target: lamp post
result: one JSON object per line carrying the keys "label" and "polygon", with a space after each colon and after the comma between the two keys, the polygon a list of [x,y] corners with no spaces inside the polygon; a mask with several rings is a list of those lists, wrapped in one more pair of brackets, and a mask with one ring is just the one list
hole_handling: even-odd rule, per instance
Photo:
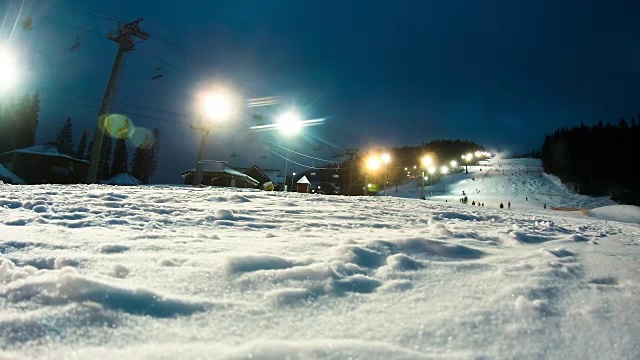
{"label": "lamp post", "polygon": [[[441,174],[444,176],[448,173],[449,169],[446,165],[443,165],[441,168]],[[442,183],[443,193],[445,189],[444,190],[445,182],[443,177],[443,185]]]}
{"label": "lamp post", "polygon": [[296,174],[297,173],[293,172],[292,173],[291,188],[293,192],[294,186],[294,178]]}
{"label": "lamp post", "polygon": [[[297,134],[302,130],[303,124],[300,114],[294,110],[288,110],[276,118],[277,127],[283,135],[288,136],[292,136]],[[283,186],[283,191],[286,192],[287,188],[286,178],[288,166],[288,155],[289,151],[287,149]],[[293,188],[293,182],[292,185]]]}
{"label": "lamp post", "polygon": [[365,194],[368,195],[369,189],[372,185],[368,183],[368,171],[375,171],[379,168],[381,163],[381,159],[377,156],[376,155],[372,155],[367,159],[366,164],[366,168],[367,172],[365,172],[365,183],[366,185]]}
{"label": "lamp post", "polygon": [[468,153],[466,154],[461,156],[461,157],[465,162],[465,174],[468,174],[468,166],[469,162],[473,159],[473,155],[472,153]]}
{"label": "lamp post", "polygon": [[193,185],[201,185],[203,174],[203,160],[208,136],[213,126],[213,122],[225,120],[229,118],[233,111],[233,107],[231,98],[228,93],[221,91],[209,91],[201,95],[199,107],[200,107],[200,124],[191,127],[201,132],[201,139],[200,146]]}
{"label": "lamp post", "polygon": [[391,160],[391,158],[389,154],[388,153],[384,153],[381,158],[382,162],[384,165],[384,181],[383,190],[384,196],[386,196],[386,192],[387,174],[387,165]]}
{"label": "lamp post", "polygon": [[[421,169],[425,169],[433,164],[433,157],[429,155],[425,155],[420,159]],[[422,184],[421,199],[425,199],[425,191],[424,187],[426,178],[425,176],[425,172],[426,171],[422,170],[421,174],[422,182]]]}
{"label": "lamp post", "polygon": [[[435,166],[430,166],[428,169],[428,171],[431,176],[429,177],[429,181],[430,185],[428,186],[432,187],[433,183],[433,176],[437,170]],[[430,197],[432,193],[431,189],[430,188]]]}

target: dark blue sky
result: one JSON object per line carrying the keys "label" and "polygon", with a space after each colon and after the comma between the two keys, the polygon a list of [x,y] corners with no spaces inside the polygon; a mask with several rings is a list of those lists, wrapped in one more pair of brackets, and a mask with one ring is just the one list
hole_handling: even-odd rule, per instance
{"label": "dark blue sky", "polygon": [[[247,98],[278,95],[303,110],[306,118],[327,117],[324,125],[307,128],[304,135],[282,143],[292,149],[325,159],[347,148],[367,149],[382,145],[415,145],[435,139],[463,139],[477,142],[491,150],[518,153],[540,148],[545,135],[560,127],[595,123],[599,120],[617,122],[621,115],[628,119],[640,112],[640,24],[637,20],[640,4],[630,1],[371,1],[142,1],[56,0],[60,3],[92,11],[92,15],[44,1],[26,0],[23,15],[33,17],[33,30],[16,32],[12,42],[28,56],[29,80],[24,90],[40,89],[43,98],[39,141],[50,140],[68,115],[72,117],[77,132],[95,126],[95,119],[117,46],[103,36],[118,25],[99,16],[98,10],[130,21],[143,16],[142,28],[182,48],[183,55],[154,39],[141,42],[127,60],[118,88],[115,111],[127,113],[137,126],[161,128],[161,166],[154,182],[181,182],[180,172],[194,166],[200,137],[189,126],[195,117],[169,114],[193,115],[194,92],[208,81],[226,82]],[[280,141],[279,135],[247,131],[253,109],[247,109],[234,121],[221,127],[211,137],[206,159],[228,160],[237,167],[259,165],[283,168],[285,162],[272,153],[267,161],[259,159],[266,152],[262,138]],[[16,17],[21,0],[9,0],[0,6],[12,20]],[[162,66],[165,77],[160,81],[150,81],[155,66]],[[260,109],[268,117],[285,106]],[[81,46],[72,52],[67,50],[79,36]],[[298,157],[293,160],[311,166],[310,160]],[[5,25],[1,36],[6,39],[10,32]],[[324,152],[311,150],[324,142]],[[163,109],[160,113],[144,108]]]}

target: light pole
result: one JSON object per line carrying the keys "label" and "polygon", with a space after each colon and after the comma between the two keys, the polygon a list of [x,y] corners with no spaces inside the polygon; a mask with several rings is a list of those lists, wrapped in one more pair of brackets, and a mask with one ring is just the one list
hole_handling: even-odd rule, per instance
{"label": "light pole", "polygon": [[471,153],[467,153],[466,155],[462,155],[461,157],[465,162],[465,174],[468,174],[468,166],[469,162],[473,159],[473,154]]}
{"label": "light pole", "polygon": [[297,173],[293,172],[292,173],[291,188],[293,192],[294,184],[293,186],[294,182],[294,178],[296,174]]}
{"label": "light pole", "polygon": [[443,189],[443,194],[445,189],[444,190],[445,183],[444,176],[448,173],[449,169],[446,165],[443,165],[441,168],[441,173],[443,176],[442,182],[443,181],[442,187]]}
{"label": "light pole", "polygon": [[384,165],[384,184],[383,186],[384,196],[386,196],[386,192],[387,174],[387,165],[391,160],[391,158],[389,154],[388,153],[384,153],[381,158],[382,162]]}
{"label": "light pole", "polygon": [[[421,158],[420,162],[421,166],[422,169],[426,169],[428,166],[432,165],[434,161],[432,156],[428,155],[426,155]],[[424,187],[426,178],[425,177],[425,172],[426,171],[422,170],[421,175],[422,181],[422,185],[421,198],[425,200],[425,191]]]}
{"label": "light pole", "polygon": [[[284,113],[278,116],[276,119],[277,126],[281,133],[286,136],[292,136],[297,134],[302,130],[303,124],[300,114],[294,110],[289,110]],[[287,150],[283,186],[283,191],[286,192],[287,188],[286,178],[288,167],[288,156],[289,150]],[[293,182],[292,185],[293,188]]]}
{"label": "light pole", "polygon": [[199,108],[200,106],[200,124],[191,127],[201,132],[201,139],[199,152],[193,185],[202,185],[203,169],[203,160],[208,136],[213,126],[213,121],[220,121],[228,119],[232,113],[233,109],[231,98],[227,93],[220,91],[211,91],[201,94]]}
{"label": "light pole", "polygon": [[[433,184],[433,176],[437,170],[435,166],[430,166],[428,169],[428,171],[431,176],[429,177],[430,187],[431,188]],[[432,194],[432,189],[430,189],[430,197]]]}
{"label": "light pole", "polygon": [[374,155],[370,155],[366,162],[366,168],[367,172],[365,172],[365,176],[366,190],[366,195],[368,195],[369,189],[371,187],[369,183],[368,182],[368,171],[375,171],[379,168],[381,164],[381,160],[378,156]]}

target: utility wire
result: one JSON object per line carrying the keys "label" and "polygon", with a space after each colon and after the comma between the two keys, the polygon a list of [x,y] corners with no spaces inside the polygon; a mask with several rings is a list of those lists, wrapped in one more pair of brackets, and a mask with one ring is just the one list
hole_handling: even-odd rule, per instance
{"label": "utility wire", "polygon": [[[159,117],[142,114],[134,113],[126,111],[119,112],[117,113],[121,114],[139,118],[142,118],[167,122],[173,123],[186,126],[190,126],[193,125],[183,121],[175,120],[168,119]],[[90,105],[68,102],[64,101],[54,100],[56,102],[63,105],[78,107],[89,108],[93,109],[98,110],[99,107],[94,105]]]}
{"label": "utility wire", "polygon": [[61,3],[57,1],[53,0],[45,0],[55,6],[84,13],[90,15],[95,16],[111,21],[118,23],[122,21],[127,21],[122,19],[104,12],[95,10],[89,10],[69,5]]}
{"label": "utility wire", "polygon": [[[341,169],[341,167],[340,166],[336,167],[322,167],[310,166],[302,164],[290,159],[289,158],[282,155],[272,149],[268,147],[265,149],[279,157],[299,166],[310,169],[325,170],[337,170]],[[344,169],[348,169],[348,167],[342,167],[343,170]]]}
{"label": "utility wire", "polygon": [[329,163],[339,163],[341,162],[323,159],[300,153],[293,150],[287,148],[283,146],[265,139],[264,140],[264,141],[270,144],[281,148],[289,152],[305,157],[315,160],[317,160]]}

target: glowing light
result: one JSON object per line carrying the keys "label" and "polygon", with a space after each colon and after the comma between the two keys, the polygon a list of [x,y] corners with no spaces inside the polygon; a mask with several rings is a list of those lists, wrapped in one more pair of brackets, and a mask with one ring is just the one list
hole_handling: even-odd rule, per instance
{"label": "glowing light", "polygon": [[278,117],[276,121],[278,127],[283,134],[290,136],[299,133],[304,125],[299,114],[294,111],[288,111]]}
{"label": "glowing light", "polygon": [[376,170],[380,167],[381,163],[380,159],[376,156],[370,156],[367,161],[367,168],[371,170]]}
{"label": "glowing light", "polygon": [[432,166],[428,168],[428,172],[431,174],[433,174],[437,171],[436,167]]}
{"label": "glowing light", "polygon": [[381,158],[383,163],[386,164],[390,162],[391,161],[391,157],[388,153],[384,153]]}
{"label": "glowing light", "polygon": [[445,165],[441,167],[441,173],[443,174],[447,174],[449,170],[449,168]]}
{"label": "glowing light", "polygon": [[433,159],[430,155],[426,155],[422,157],[421,162],[424,167],[429,166],[433,164]]}
{"label": "glowing light", "polygon": [[18,83],[20,76],[20,71],[19,67],[18,62],[14,54],[10,51],[8,47],[0,45],[0,93],[11,89]]}
{"label": "glowing light", "polygon": [[457,162],[454,160],[452,161],[451,162],[451,167],[454,168],[457,166]]}
{"label": "glowing light", "polygon": [[215,120],[223,120],[228,118],[232,115],[233,109],[233,103],[230,96],[223,92],[215,91],[217,92],[207,92],[202,95],[201,102],[201,108],[202,114],[205,118]]}

